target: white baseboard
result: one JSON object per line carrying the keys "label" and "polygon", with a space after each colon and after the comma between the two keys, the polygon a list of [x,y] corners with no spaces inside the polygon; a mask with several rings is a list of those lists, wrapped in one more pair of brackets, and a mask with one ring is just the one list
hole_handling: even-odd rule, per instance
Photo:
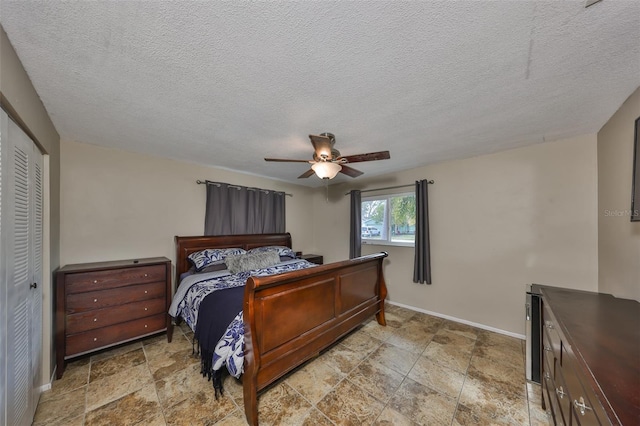
{"label": "white baseboard", "polygon": [[386,303],[404,308],[415,311],[442,318],[472,326],[478,328],[497,333],[524,340],[526,339],[525,335],[515,333],[481,324],[466,320],[443,314],[426,310],[419,308],[395,302],[386,301]]}
{"label": "white baseboard", "polygon": [[46,383],[42,385],[38,388],[38,392],[41,393],[46,391],[51,390],[53,381],[55,380],[57,366],[54,366],[54,368],[51,376],[48,383]]}

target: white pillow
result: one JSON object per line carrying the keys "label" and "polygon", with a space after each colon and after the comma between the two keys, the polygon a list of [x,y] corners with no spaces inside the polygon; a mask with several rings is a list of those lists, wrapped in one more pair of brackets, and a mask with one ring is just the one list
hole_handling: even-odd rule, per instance
{"label": "white pillow", "polygon": [[294,259],[297,257],[295,253],[291,248],[284,246],[265,246],[261,247],[257,247],[249,250],[248,253],[256,253],[273,251],[277,252],[279,256],[286,256]]}
{"label": "white pillow", "polygon": [[280,261],[280,257],[276,251],[265,251],[267,252],[250,253],[226,256],[225,262],[230,273],[234,274],[252,270],[266,268],[278,264]]}

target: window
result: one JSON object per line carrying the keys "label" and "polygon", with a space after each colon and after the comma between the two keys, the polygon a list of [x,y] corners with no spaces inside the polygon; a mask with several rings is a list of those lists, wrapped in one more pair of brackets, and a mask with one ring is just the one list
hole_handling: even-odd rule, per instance
{"label": "window", "polygon": [[401,245],[414,246],[415,240],[415,193],[409,193],[388,195],[362,198],[361,207],[361,232],[362,242],[366,244]]}

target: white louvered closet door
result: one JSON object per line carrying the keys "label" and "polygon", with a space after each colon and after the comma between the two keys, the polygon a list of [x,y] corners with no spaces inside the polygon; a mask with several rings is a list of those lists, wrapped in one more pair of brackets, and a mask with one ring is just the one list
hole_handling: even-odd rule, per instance
{"label": "white louvered closet door", "polygon": [[1,181],[0,216],[1,222],[0,229],[1,257],[4,299],[6,306],[3,322],[6,343],[4,389],[5,387],[4,404],[6,425],[30,425],[37,403],[41,352],[42,318],[42,195],[43,189],[42,156],[36,146],[22,130],[1,111],[2,158],[0,173]]}
{"label": "white louvered closet door", "polygon": [[5,241],[6,217],[5,195],[6,193],[5,177],[7,168],[6,163],[6,150],[5,146],[7,135],[8,118],[4,111],[0,110],[0,424],[7,424],[6,395],[7,339],[7,288],[6,247]]}
{"label": "white louvered closet door", "polygon": [[30,336],[31,352],[30,356],[31,362],[30,372],[31,376],[31,388],[34,390],[31,395],[31,402],[32,411],[29,419],[33,419],[39,398],[38,390],[42,382],[41,377],[42,345],[42,334],[43,290],[42,286],[43,278],[43,211],[44,207],[43,184],[43,156],[32,142],[33,147],[31,172],[32,190],[31,198],[32,218],[32,246],[31,253],[33,260],[31,283],[30,289],[28,298],[30,306],[30,321],[31,331]]}

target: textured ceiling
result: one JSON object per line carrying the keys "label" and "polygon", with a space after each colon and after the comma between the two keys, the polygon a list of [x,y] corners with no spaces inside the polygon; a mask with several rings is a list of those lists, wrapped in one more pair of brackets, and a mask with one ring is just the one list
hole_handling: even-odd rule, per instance
{"label": "textured ceiling", "polygon": [[[0,0],[0,20],[62,138],[231,169],[312,186],[323,184],[314,176],[303,181],[295,178],[309,167],[303,163],[266,163],[262,157],[310,159],[313,151],[307,135],[328,131],[336,134],[336,147],[345,155],[389,149],[392,159],[354,165],[369,177],[440,161],[471,156],[549,140],[596,132],[640,84],[640,1],[606,0],[586,9],[582,1],[297,2],[188,2],[112,1],[82,2]],[[341,175],[336,182],[352,179]]]}

